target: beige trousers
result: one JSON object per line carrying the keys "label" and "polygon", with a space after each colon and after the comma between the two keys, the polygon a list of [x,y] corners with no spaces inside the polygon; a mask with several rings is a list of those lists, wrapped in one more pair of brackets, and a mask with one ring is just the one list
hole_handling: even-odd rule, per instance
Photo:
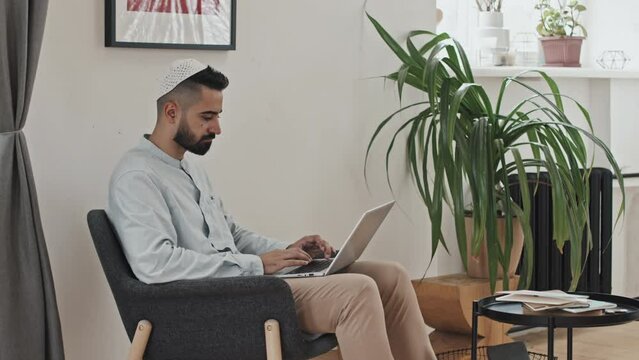
{"label": "beige trousers", "polygon": [[287,279],[292,291],[301,328],[310,333],[335,333],[338,340],[341,354],[344,360],[422,360],[435,358],[411,282],[406,270],[398,263],[361,261],[353,264],[340,273],[324,277]]}

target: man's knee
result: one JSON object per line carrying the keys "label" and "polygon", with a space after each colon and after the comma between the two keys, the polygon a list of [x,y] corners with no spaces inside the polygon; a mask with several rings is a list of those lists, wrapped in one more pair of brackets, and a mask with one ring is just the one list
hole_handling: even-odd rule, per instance
{"label": "man's knee", "polygon": [[410,277],[407,271],[404,266],[397,262],[379,262],[380,269],[376,272],[379,274],[376,279],[380,289],[385,289],[394,288],[398,285],[404,285],[410,282]]}
{"label": "man's knee", "polygon": [[379,292],[378,287],[375,281],[370,276],[362,274],[348,274],[349,278],[345,286],[348,290],[347,290],[351,295],[351,299],[355,300],[362,299],[367,299],[373,297],[379,298]]}
{"label": "man's knee", "polygon": [[404,278],[409,279],[410,277],[406,269],[403,265],[398,262],[387,262],[389,268],[391,272],[395,274],[399,277],[403,277]]}
{"label": "man's knee", "polygon": [[374,311],[374,309],[381,306],[381,297],[376,282],[369,276],[361,274],[345,274],[347,279],[344,283],[344,287],[343,291],[348,294],[348,300],[344,309],[343,315],[347,315],[357,311]]}

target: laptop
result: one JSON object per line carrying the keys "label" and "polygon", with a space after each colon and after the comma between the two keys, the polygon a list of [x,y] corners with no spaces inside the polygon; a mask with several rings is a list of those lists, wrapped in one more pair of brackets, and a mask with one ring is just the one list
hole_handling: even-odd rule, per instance
{"label": "laptop", "polygon": [[396,201],[392,201],[369,210],[364,213],[346,241],[344,245],[334,258],[328,259],[315,259],[308,264],[300,267],[284,269],[280,272],[273,275],[284,278],[305,277],[319,277],[329,275],[337,272],[354,263],[361,255],[388,214]]}

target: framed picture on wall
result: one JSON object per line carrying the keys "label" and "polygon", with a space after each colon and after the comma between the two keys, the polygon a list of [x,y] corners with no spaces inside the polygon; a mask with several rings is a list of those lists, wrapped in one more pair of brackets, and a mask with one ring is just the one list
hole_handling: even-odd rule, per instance
{"label": "framed picture on wall", "polygon": [[167,48],[193,49],[235,50],[235,34],[236,0],[105,0],[105,47]]}

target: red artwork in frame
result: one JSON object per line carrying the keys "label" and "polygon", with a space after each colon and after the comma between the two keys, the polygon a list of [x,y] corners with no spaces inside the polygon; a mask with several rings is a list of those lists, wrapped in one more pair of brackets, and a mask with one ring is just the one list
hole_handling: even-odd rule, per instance
{"label": "red artwork in frame", "polygon": [[220,0],[127,0],[127,10],[130,11],[151,12],[168,13],[196,14],[199,15],[203,15],[203,2],[207,3],[204,9],[213,9],[216,11],[220,11]]}
{"label": "red artwork in frame", "polygon": [[235,50],[235,29],[236,7],[237,0],[105,0],[106,9],[105,14],[105,46],[110,47],[176,48],[187,49]]}

